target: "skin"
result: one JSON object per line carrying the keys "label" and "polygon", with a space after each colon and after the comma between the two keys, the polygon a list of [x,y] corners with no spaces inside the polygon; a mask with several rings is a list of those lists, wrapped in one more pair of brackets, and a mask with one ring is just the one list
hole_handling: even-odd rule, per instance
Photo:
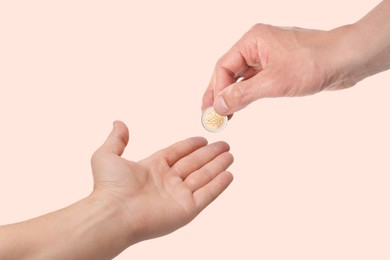
{"label": "skin", "polygon": [[165,235],[187,224],[226,189],[233,179],[232,175],[225,170],[233,163],[233,157],[229,152],[229,146],[224,142],[219,142],[208,145],[206,139],[199,137],[191,138],[177,143],[156,153],[145,159],[138,162],[129,161],[121,157],[129,138],[128,130],[124,123],[117,121],[106,141],[92,156],[92,168],[94,180],[94,189],[91,195],[64,209],[24,222],[0,227],[0,259],[111,259],[131,245],[141,241]]}
{"label": "skin", "polygon": [[[128,129],[122,122],[115,122],[113,130],[105,142],[95,153],[92,158],[92,166],[95,187],[91,195],[64,209],[24,222],[0,227],[0,259],[111,259],[131,245],[140,241],[168,234],[188,223],[227,188],[233,177],[226,170],[233,161],[228,145],[223,142],[208,145],[206,140],[198,137],[185,140],[166,148],[139,162],[130,161],[121,157],[128,141]],[[300,96],[313,94],[326,90],[333,90],[351,87],[364,78],[390,68],[390,0],[384,0],[376,8],[355,24],[343,26],[330,31],[309,30],[298,28],[282,28],[258,23],[248,32],[218,61],[211,81],[204,95],[202,109],[214,105],[216,111],[223,115],[230,115],[258,99],[269,97]],[[244,79],[237,83],[238,78]]]}
{"label": "skin", "polygon": [[368,14],[356,23],[340,27],[329,31],[313,30],[298,28],[284,28],[261,24],[255,25],[224,55],[220,58],[215,67],[211,81],[203,96],[202,109],[212,105],[220,115],[231,115],[258,99],[272,97],[290,97],[310,95],[326,90],[336,90],[350,87],[367,77],[390,68],[390,0],[384,0]]}

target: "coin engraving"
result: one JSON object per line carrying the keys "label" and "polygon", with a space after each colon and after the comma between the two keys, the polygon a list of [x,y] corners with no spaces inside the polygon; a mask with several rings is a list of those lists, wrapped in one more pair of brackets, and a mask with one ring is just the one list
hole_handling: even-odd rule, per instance
{"label": "coin engraving", "polygon": [[227,118],[226,116],[222,116],[215,112],[214,108],[213,107],[209,107],[204,110],[204,111],[202,115],[202,124],[206,130],[210,131],[211,132],[216,132],[220,131],[226,126],[227,122]]}
{"label": "coin engraving", "polygon": [[212,109],[205,114],[204,122],[208,127],[216,129],[217,128],[221,127],[223,124],[224,119],[214,111]]}

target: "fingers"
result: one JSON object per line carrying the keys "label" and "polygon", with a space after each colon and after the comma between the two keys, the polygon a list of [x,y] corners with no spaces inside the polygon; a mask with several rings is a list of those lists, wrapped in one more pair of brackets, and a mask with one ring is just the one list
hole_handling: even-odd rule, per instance
{"label": "fingers", "polygon": [[247,68],[247,65],[244,58],[242,56],[237,50],[232,49],[221,58],[216,65],[212,78],[206,91],[203,97],[202,106],[202,110],[208,107],[213,105],[214,97],[218,95],[224,88],[230,85],[236,81],[239,74]]}
{"label": "fingers", "polygon": [[248,78],[253,76],[257,73],[262,70],[262,65],[260,59],[258,44],[255,36],[249,31],[224,55],[220,58],[215,67],[212,78],[202,100],[202,110],[209,106],[213,105],[215,97],[216,97],[228,86],[236,82],[239,77]]}
{"label": "fingers", "polygon": [[207,184],[211,181],[222,172],[224,172],[233,162],[233,158],[232,154],[226,152],[221,154],[198,170],[189,175],[184,181],[187,185],[193,192],[199,189]]}
{"label": "fingers", "polygon": [[194,137],[176,143],[158,152],[157,154],[163,157],[167,162],[169,166],[170,166],[174,165],[177,161],[186,156],[190,154],[198,149],[207,145],[207,141],[205,138],[199,137]]}
{"label": "fingers", "polygon": [[245,59],[239,49],[231,48],[233,49],[223,56],[217,64],[214,73],[215,77],[214,84],[214,97],[216,97],[223,89],[232,84],[238,79],[239,75],[243,73],[248,67]]}
{"label": "fingers", "polygon": [[229,151],[230,148],[228,144],[224,142],[218,142],[202,147],[185,157],[176,162],[172,167],[173,173],[178,176],[182,179],[186,179],[188,175],[201,168],[208,163],[221,154],[225,152]]}
{"label": "fingers", "polygon": [[224,115],[229,115],[235,112],[240,110],[248,105],[252,102],[260,98],[274,95],[273,91],[277,90],[276,87],[272,88],[273,83],[269,76],[268,70],[263,70],[263,71],[252,77],[248,79],[232,84],[226,88],[216,97],[213,105],[217,113]]}
{"label": "fingers", "polygon": [[231,173],[226,171],[219,174],[207,184],[193,193],[194,199],[199,211],[201,211],[219,196],[229,185],[232,181],[233,177]]}
{"label": "fingers", "polygon": [[99,148],[97,152],[102,153],[113,153],[119,156],[121,156],[128,142],[129,138],[129,134],[127,126],[122,122],[120,121],[115,121],[113,124],[113,128],[111,132],[106,140],[103,145]]}

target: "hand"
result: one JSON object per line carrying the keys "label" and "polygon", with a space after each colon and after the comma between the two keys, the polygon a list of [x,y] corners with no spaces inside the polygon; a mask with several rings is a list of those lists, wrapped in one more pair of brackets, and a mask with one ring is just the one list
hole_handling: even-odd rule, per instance
{"label": "hand", "polygon": [[171,232],[188,223],[201,211],[225,190],[232,180],[232,175],[225,171],[233,162],[233,158],[229,152],[229,147],[224,141],[208,145],[204,138],[197,137],[184,140],[158,152],[147,158],[138,162],[129,161],[121,157],[128,141],[128,129],[123,123],[116,121],[111,133],[105,142],[94,154],[92,158],[92,166],[94,178],[94,193],[104,197],[112,198],[113,203],[119,205],[123,210],[124,221],[127,229],[131,230],[137,241],[157,237]]}
{"label": "hand", "polygon": [[[217,63],[210,83],[204,95],[202,109],[212,105],[219,114],[229,115],[245,107],[252,102],[258,99],[268,97],[301,96],[313,94],[326,89],[338,89],[352,86],[359,80],[353,77],[351,72],[358,63],[351,62],[356,60],[351,53],[353,48],[345,44],[345,39],[350,33],[352,27],[346,26],[330,31],[309,30],[297,28],[282,28],[261,24],[257,24],[238,41]],[[237,82],[241,77],[243,81]]]}
{"label": "hand", "polygon": [[232,182],[232,175],[225,171],[233,161],[232,155],[228,152],[229,147],[224,141],[208,145],[204,138],[191,138],[173,145],[137,163],[120,158],[128,142],[128,129],[122,122],[115,122],[113,130],[105,142],[92,156],[92,167],[94,178],[94,190],[91,195],[67,207],[27,221],[0,227],[0,259],[112,259],[132,244],[169,233],[191,221],[194,217],[217,197]]}

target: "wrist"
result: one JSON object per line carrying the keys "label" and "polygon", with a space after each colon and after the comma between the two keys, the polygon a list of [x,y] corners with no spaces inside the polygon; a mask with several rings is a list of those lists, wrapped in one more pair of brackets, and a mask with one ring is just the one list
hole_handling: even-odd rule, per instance
{"label": "wrist", "polygon": [[365,43],[359,36],[359,31],[355,24],[351,24],[336,28],[327,32],[326,31],[327,37],[323,44],[323,49],[322,53],[324,62],[323,67],[326,72],[326,84],[325,89],[330,90],[349,88],[369,75],[369,71],[366,66],[368,58],[364,53],[366,48]]}
{"label": "wrist", "polygon": [[353,24],[340,27],[328,32],[334,40],[336,49],[333,54],[328,57],[334,59],[337,66],[334,68],[335,74],[334,82],[336,82],[335,86],[340,85],[351,86],[367,77],[388,69],[390,69],[390,26],[389,28],[390,17],[388,14],[390,11],[390,1],[383,1],[367,15],[360,20]]}
{"label": "wrist", "polygon": [[[139,226],[137,222],[132,217],[129,213],[128,208],[122,200],[116,196],[108,192],[104,191],[94,191],[85,199],[91,204],[95,205],[96,209],[96,214],[101,214],[103,217],[101,221],[106,223],[102,226],[107,228],[107,232],[109,231],[115,239],[122,241],[123,246],[127,247],[138,242],[139,242],[138,235]],[[101,230],[102,232],[106,232],[105,230]]]}

